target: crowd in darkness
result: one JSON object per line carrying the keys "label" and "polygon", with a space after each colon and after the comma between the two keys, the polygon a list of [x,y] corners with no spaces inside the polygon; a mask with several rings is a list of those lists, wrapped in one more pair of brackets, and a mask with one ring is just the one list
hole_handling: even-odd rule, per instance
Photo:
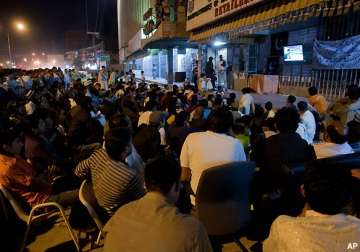
{"label": "crowd in darkness", "polygon": [[[95,78],[81,78],[77,71],[54,68],[25,71],[0,69],[0,184],[32,206],[46,202],[55,202],[72,209],[72,227],[88,225],[78,195],[81,182],[86,179],[91,182],[105,228],[104,251],[221,251],[221,245],[218,239],[208,236],[206,228],[196,217],[196,194],[202,173],[210,168],[235,162],[255,161],[257,168],[249,189],[252,218],[247,234],[249,239],[261,241],[263,251],[344,251],[349,242],[360,242],[360,187],[360,87],[350,85],[346,96],[330,105],[314,86],[309,88],[309,97],[306,102],[290,95],[283,107],[275,108],[270,101],[263,105],[255,103],[251,89],[245,88],[239,98],[235,93],[199,90],[195,85],[160,85],[147,83],[145,79],[137,80],[131,71],[123,74],[102,69]],[[332,161],[337,157],[355,160],[359,165],[355,167]]]}

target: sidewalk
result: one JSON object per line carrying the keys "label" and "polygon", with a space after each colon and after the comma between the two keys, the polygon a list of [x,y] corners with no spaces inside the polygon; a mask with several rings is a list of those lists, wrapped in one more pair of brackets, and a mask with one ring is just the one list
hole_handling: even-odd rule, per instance
{"label": "sidewalk", "polygon": [[[252,94],[254,98],[256,104],[258,104],[264,106],[266,102],[270,101],[273,103],[273,107],[278,109],[284,107],[286,104],[287,99],[288,95],[272,94],[263,95],[257,94]],[[296,103],[300,101],[307,101],[307,98],[303,97],[297,97]],[[240,95],[240,92],[237,92],[237,95]]]}
{"label": "sidewalk", "polygon": [[[254,94],[253,92],[252,96],[253,95],[256,105],[257,104],[264,106],[266,102],[270,101],[273,103],[273,107],[278,109],[281,108],[286,105],[286,102],[288,95],[278,94]],[[153,84],[164,85],[166,85],[166,83],[158,80],[154,80],[150,79],[145,81]],[[236,93],[238,99],[239,98],[241,97],[241,92],[239,91],[228,89],[226,93],[228,94],[232,93]],[[300,101],[307,101],[307,98],[297,96],[296,99],[297,97],[296,103]],[[182,86],[182,84],[177,83],[173,83],[179,86]]]}

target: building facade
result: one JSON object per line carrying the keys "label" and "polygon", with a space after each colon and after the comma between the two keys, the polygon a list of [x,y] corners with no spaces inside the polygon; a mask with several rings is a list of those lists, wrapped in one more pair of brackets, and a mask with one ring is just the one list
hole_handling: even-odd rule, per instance
{"label": "building facade", "polygon": [[186,30],[186,3],[182,0],[118,0],[118,11],[119,55],[125,71],[132,69],[139,78],[143,70],[147,80],[165,83],[182,82],[184,78],[191,79],[193,65],[197,58],[197,43],[189,43],[189,34]]}
{"label": "building facade", "polygon": [[66,67],[74,67],[80,70],[99,70],[103,66],[110,68],[116,63],[117,59],[117,54],[114,54],[106,50],[105,42],[101,42],[96,45],[66,52],[65,57]]}
{"label": "building facade", "polygon": [[[201,60],[202,70],[209,56],[214,57],[216,66],[220,54],[224,57],[230,67],[228,86],[235,87],[243,76],[263,75],[254,77],[255,83],[258,78],[276,81],[280,89],[283,82],[293,86],[300,85],[307,86],[315,84],[327,95],[333,95],[325,86],[331,86],[331,79],[334,83],[346,79],[346,85],[358,82],[360,76],[358,72],[360,65],[356,63],[350,64],[335,62],[330,53],[331,50],[343,51],[337,57],[350,58],[360,54],[360,50],[356,49],[351,52],[342,50],[341,46],[353,43],[359,38],[355,37],[360,33],[359,27],[351,23],[359,23],[359,1],[299,0],[275,0],[271,1],[261,0],[188,0],[187,29],[191,34],[191,40],[199,43],[202,48]],[[331,42],[335,40],[340,41],[337,45]],[[252,79],[247,78],[247,86]]]}

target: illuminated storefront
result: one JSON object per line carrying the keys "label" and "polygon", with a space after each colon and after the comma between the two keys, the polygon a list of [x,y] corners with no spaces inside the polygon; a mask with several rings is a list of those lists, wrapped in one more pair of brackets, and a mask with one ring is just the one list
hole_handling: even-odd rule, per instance
{"label": "illuminated storefront", "polygon": [[[203,67],[207,58],[211,56],[217,59],[220,54],[227,56],[227,61],[232,71],[231,76],[255,74],[276,75],[289,74],[296,71],[301,75],[311,74],[312,64],[312,46],[317,34],[317,19],[319,7],[321,0],[304,0],[280,1],[250,0],[246,1],[240,0],[211,1],[205,0],[193,0],[188,2],[187,30],[191,32],[191,40],[199,42],[205,48],[202,63]],[[300,62],[285,62],[283,58],[283,47],[289,44],[293,45],[298,44],[304,46],[304,60]],[[234,87],[230,83],[228,87]]]}
{"label": "illuminated storefront", "polygon": [[[143,1],[136,0],[138,7],[128,12],[133,16],[129,21],[123,19],[120,23],[125,24],[120,29],[119,41],[121,41],[120,57],[124,65],[124,71],[131,69],[140,77],[140,72],[144,71],[147,80],[165,83],[172,83],[177,80],[174,78],[178,76],[177,72],[185,73],[186,78],[192,80],[192,69],[197,57],[197,43],[189,43],[189,34],[186,30],[185,1],[177,0],[159,1],[161,0]],[[123,0],[119,0],[119,15],[125,12],[132,5],[129,1]],[[142,16],[139,15],[142,10]]]}
{"label": "illuminated storefront", "polygon": [[197,57],[198,50],[193,48],[187,48],[183,49],[175,48],[170,49],[149,49],[147,55],[131,61],[128,67],[134,70],[136,77],[140,78],[142,70],[143,71],[147,80],[157,82],[164,83],[168,83],[168,73],[169,63],[168,58],[169,50],[171,50],[173,55],[172,67],[174,75],[174,80],[176,83],[175,77],[175,73],[179,72],[181,73],[185,73],[187,80],[191,80],[193,76],[192,75],[192,69],[195,64]]}

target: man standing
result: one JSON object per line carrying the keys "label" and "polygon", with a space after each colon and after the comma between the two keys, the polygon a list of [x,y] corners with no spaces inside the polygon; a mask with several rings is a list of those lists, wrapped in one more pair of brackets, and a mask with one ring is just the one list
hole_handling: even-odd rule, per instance
{"label": "man standing", "polygon": [[222,55],[219,56],[218,73],[218,88],[220,89],[224,87],[226,87],[226,61],[224,60]]}
{"label": "man standing", "polygon": [[118,70],[114,71],[116,70],[112,69],[109,80],[109,82],[108,82],[110,87],[114,87],[117,81],[118,75],[119,75]]}
{"label": "man standing", "polygon": [[196,88],[198,85],[198,77],[199,71],[198,73],[199,69],[199,63],[197,59],[195,62],[195,64],[192,71],[193,82]]}
{"label": "man standing", "polygon": [[212,250],[206,231],[202,224],[195,218],[188,215],[180,214],[175,205],[179,197],[181,168],[175,159],[169,156],[160,156],[146,165],[145,172],[145,182],[148,193],[142,198],[132,202],[120,208],[108,222],[105,227],[106,237],[104,248],[104,252],[114,252],[120,251],[125,252],[140,251],[155,252],[162,251],[185,252],[211,252]]}
{"label": "man standing", "polygon": [[98,77],[98,81],[101,85],[101,87],[102,89],[107,91],[108,89],[108,74],[105,68],[105,66],[102,66],[101,70],[99,72]]}
{"label": "man standing", "polygon": [[216,80],[214,66],[213,61],[213,57],[209,57],[209,59],[207,63],[206,62],[205,71],[206,77],[211,79],[212,87],[214,90],[215,88],[215,82]]}
{"label": "man standing", "polygon": [[70,72],[71,74],[70,70],[66,69],[64,71],[64,85],[66,90],[70,87],[71,81],[71,77]]}

